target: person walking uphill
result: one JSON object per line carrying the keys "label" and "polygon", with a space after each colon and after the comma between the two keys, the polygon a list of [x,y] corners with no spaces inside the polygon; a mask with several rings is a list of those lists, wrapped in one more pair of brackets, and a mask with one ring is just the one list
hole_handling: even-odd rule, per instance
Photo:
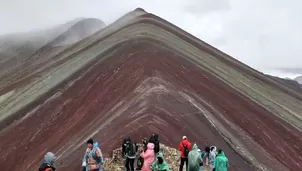
{"label": "person walking uphill", "polygon": [[136,153],[138,149],[138,147],[135,142],[131,140],[130,136],[127,136],[124,140],[125,143],[123,143],[122,150],[123,159],[125,157],[126,157],[125,166],[127,170],[128,171],[134,171],[134,164],[136,156]]}
{"label": "person walking uphill", "polygon": [[192,150],[189,152],[188,157],[188,170],[185,171],[199,171],[201,166],[200,166],[202,162],[202,159],[199,151],[198,150],[198,146],[195,144],[194,143]]}
{"label": "person walking uphill", "polygon": [[91,139],[90,138],[87,142],[87,148],[83,159],[83,163],[86,162],[86,170],[91,171],[98,171],[102,170],[102,159],[103,157],[101,151],[97,146],[95,148],[94,145],[94,141]]}
{"label": "person walking uphill", "polygon": [[160,152],[157,154],[157,158],[150,167],[152,171],[170,171],[169,167],[165,160],[163,155],[162,152]]}
{"label": "person walking uphill", "polygon": [[143,166],[141,170],[144,171],[152,171],[150,167],[153,163],[155,159],[154,144],[152,143],[148,143],[147,145],[147,149],[144,153],[143,151],[140,156],[144,159],[144,161]]}
{"label": "person walking uphill", "polygon": [[191,143],[188,141],[186,136],[183,136],[182,142],[179,145],[178,150],[180,151],[181,155],[181,160],[180,164],[179,171],[183,171],[183,168],[185,162],[186,164],[186,170],[188,170],[188,155],[192,148]]}
{"label": "person walking uphill", "polygon": [[212,170],[217,171],[227,171],[229,167],[229,165],[228,158],[227,158],[222,150],[219,150],[217,155],[215,159],[214,169]]}
{"label": "person walking uphill", "polygon": [[44,159],[42,163],[39,168],[39,171],[55,171],[55,167],[53,166],[55,159],[55,155],[51,152],[47,152],[44,157]]}

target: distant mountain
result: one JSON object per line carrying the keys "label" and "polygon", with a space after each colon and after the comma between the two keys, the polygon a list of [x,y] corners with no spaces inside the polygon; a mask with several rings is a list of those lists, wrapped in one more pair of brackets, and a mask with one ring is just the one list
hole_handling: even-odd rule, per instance
{"label": "distant mountain", "polygon": [[105,27],[104,22],[98,19],[90,18],[78,18],[61,25],[56,26],[48,29],[39,30],[35,31],[20,33],[13,34],[0,36],[0,77],[8,71],[21,65],[31,57],[34,56],[39,57],[39,58],[51,52],[54,55],[70,45],[71,45],[101,29]]}
{"label": "distant mountain", "polygon": [[294,79],[295,80],[299,83],[302,84],[302,76],[299,76]]}
{"label": "distant mountain", "polygon": [[274,69],[285,72],[296,74],[301,74],[302,72],[302,68],[300,67],[289,67],[285,68],[287,67],[282,68],[278,67],[279,68],[274,68]]}
{"label": "distant mountain", "polygon": [[267,75],[267,76],[283,85],[297,92],[302,93],[302,85],[297,82],[297,80],[295,80],[288,78],[280,78],[275,76]]}

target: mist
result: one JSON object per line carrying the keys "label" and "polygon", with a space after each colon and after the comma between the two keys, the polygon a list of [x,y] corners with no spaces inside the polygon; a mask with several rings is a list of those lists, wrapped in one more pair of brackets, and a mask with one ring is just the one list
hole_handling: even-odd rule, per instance
{"label": "mist", "polygon": [[[295,68],[302,68],[302,62],[301,58],[302,50],[300,46],[302,43],[302,10],[299,9],[302,5],[302,1],[296,0],[285,1],[277,0],[194,0],[187,1],[179,0],[170,0],[162,1],[158,0],[150,1],[133,0],[123,1],[111,0],[113,1],[93,0],[59,0],[45,1],[33,0],[29,1],[11,0],[11,1],[0,1],[0,34],[5,35],[18,32],[26,32],[38,29],[43,29],[48,28],[65,23],[79,17],[89,17],[101,19],[107,25],[111,23],[126,13],[140,7],[171,22],[199,38],[214,46],[250,66],[260,71],[265,72],[272,70],[279,76],[292,76],[293,74],[284,70],[279,70],[278,68],[288,69]],[[302,74],[302,72],[294,73],[295,74]],[[45,41],[48,41],[47,36]]]}

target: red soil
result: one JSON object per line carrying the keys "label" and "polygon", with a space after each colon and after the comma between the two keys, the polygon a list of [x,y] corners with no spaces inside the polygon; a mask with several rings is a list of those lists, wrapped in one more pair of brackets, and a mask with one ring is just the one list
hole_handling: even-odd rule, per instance
{"label": "red soil", "polygon": [[[181,137],[185,135],[193,142],[197,143],[201,147],[214,144],[223,149],[230,161],[231,170],[257,170],[247,160],[236,152],[225,140],[219,131],[214,128],[206,116],[208,111],[228,130],[258,159],[269,168],[276,170],[299,170],[302,159],[302,133],[258,105],[211,74],[203,70],[181,56],[164,49],[165,45],[160,42],[140,39],[123,43],[114,48],[119,50],[107,52],[108,58],[101,61],[103,54],[99,58],[88,65],[33,103],[30,108],[25,108],[16,116],[6,123],[1,123],[0,127],[7,127],[0,132],[0,170],[33,170],[37,168],[45,152],[52,151],[58,156],[58,170],[79,170],[87,136],[95,132],[93,138],[99,141],[103,152],[108,155],[111,150],[120,146],[124,136],[129,135],[136,141],[154,132],[159,133],[161,142],[172,147],[177,147]],[[31,111],[28,116],[13,124],[8,126],[14,119],[21,117]],[[228,124],[225,118],[240,129],[235,130]],[[259,149],[247,140],[247,136],[254,142],[259,145]],[[48,66],[53,67],[61,62],[68,62],[68,58]],[[200,111],[195,104],[203,107],[205,111]],[[240,131],[244,132],[246,137],[240,137]],[[189,100],[186,96],[195,101],[195,103]],[[154,22],[145,20],[139,22]],[[69,82],[74,82],[70,87]],[[81,49],[86,51],[88,47]],[[105,37],[97,41],[102,41]]]}

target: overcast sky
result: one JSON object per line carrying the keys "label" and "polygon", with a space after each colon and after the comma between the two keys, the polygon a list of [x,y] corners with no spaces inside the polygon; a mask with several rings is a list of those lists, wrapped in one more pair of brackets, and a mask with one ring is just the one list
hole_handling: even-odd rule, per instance
{"label": "overcast sky", "polygon": [[44,28],[63,23],[78,17],[94,17],[102,19],[107,25],[127,12],[133,10],[137,7],[142,7],[147,11],[155,14],[171,22],[192,34],[211,44],[256,69],[279,76],[293,76],[299,73],[291,74],[275,70],[272,68],[302,68],[302,0],[196,0],[104,0],[0,0],[0,34],[3,34],[22,31],[27,31],[38,28]]}

